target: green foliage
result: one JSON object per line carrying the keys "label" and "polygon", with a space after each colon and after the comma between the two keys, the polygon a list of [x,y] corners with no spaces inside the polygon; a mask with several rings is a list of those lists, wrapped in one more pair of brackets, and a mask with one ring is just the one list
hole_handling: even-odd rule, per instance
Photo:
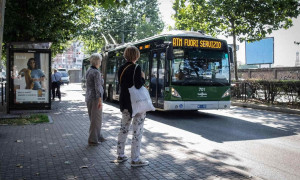
{"label": "green foliage", "polygon": [[[94,9],[95,15],[92,19],[91,26],[83,30],[81,34],[81,40],[85,43],[88,53],[99,51],[105,44],[104,37],[103,39],[102,34],[107,38],[110,43],[113,43],[109,36],[109,34],[116,40],[118,44],[121,44],[123,40],[126,42],[130,42],[150,36],[157,34],[162,31],[163,27],[163,23],[159,16],[159,11],[157,3],[157,0],[131,0],[126,6],[122,7],[114,7],[109,9],[105,9],[100,7],[95,7]],[[147,22],[148,19],[151,22]]]}
{"label": "green foliage", "polygon": [[29,121],[34,124],[36,123],[40,123],[49,122],[48,116],[44,114],[33,114],[35,115],[31,115],[28,119],[28,121]]}
{"label": "green foliage", "polygon": [[[206,22],[202,19],[203,11],[202,6],[193,6],[190,4],[187,6],[185,6],[185,1],[183,0],[176,0],[174,3],[173,8],[175,11],[176,12],[174,16],[175,21],[175,27],[180,30],[196,30],[207,31],[207,26]],[[212,31],[212,35],[216,35],[216,33]]]}
{"label": "green foliage", "polygon": [[256,100],[261,102],[275,104],[273,103],[289,104],[299,106],[300,104],[300,81],[298,80],[246,80],[248,81],[237,82],[236,81],[235,86],[232,87],[232,97],[239,99],[249,100],[251,101]]}
{"label": "green foliage", "polygon": [[[158,13],[155,14],[151,16],[153,17],[147,17],[146,14],[143,15],[140,22],[138,23],[141,23],[137,26],[136,27],[136,32],[132,39],[132,40],[136,40],[143,39],[147,37],[149,37],[157,34],[162,31],[163,27],[164,27],[163,23],[160,18],[159,20]],[[149,22],[146,21],[148,20]]]}
{"label": "green foliage", "polygon": [[31,124],[44,123],[49,122],[48,116],[44,114],[36,114],[32,115],[28,117],[21,118],[9,119],[0,119],[0,124],[13,125],[22,125]]}
{"label": "green foliage", "polygon": [[3,39],[4,45],[10,42],[27,41],[51,42],[53,43],[52,47],[53,55],[64,50],[65,46],[64,44],[75,37],[91,24],[91,17],[95,16],[91,6],[102,6],[108,8],[114,6],[124,5],[127,1],[125,0],[29,0],[10,0],[6,2],[5,18]]}
{"label": "green foliage", "polygon": [[177,3],[181,4],[180,8],[177,11],[177,16],[175,17],[176,23],[176,27],[179,29],[189,29],[193,27],[196,30],[204,30],[213,36],[220,34],[227,36],[232,36],[234,32],[240,41],[247,40],[251,41],[263,38],[274,30],[282,28],[286,29],[292,26],[292,18],[297,18],[300,12],[299,9],[299,4],[297,0],[276,0],[278,1],[270,0],[260,1],[246,0],[242,1],[230,0],[212,0],[208,1],[202,0],[190,0],[189,6],[185,7],[182,0],[176,0],[175,4]]}

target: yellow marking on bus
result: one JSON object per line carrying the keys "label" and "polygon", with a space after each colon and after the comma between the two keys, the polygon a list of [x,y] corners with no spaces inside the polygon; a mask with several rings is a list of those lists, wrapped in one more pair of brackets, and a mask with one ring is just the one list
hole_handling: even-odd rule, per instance
{"label": "yellow marking on bus", "polygon": [[182,46],[182,38],[173,38],[173,46]]}
{"label": "yellow marking on bus", "polygon": [[194,47],[199,48],[197,47],[203,48],[220,49],[222,48],[222,42],[213,40],[203,40],[188,38],[173,38],[173,47]]}

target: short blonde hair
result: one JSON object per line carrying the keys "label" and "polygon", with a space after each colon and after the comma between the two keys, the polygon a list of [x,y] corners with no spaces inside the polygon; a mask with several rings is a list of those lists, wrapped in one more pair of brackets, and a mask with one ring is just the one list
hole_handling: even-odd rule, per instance
{"label": "short blonde hair", "polygon": [[124,53],[124,57],[128,62],[132,62],[136,60],[140,57],[140,52],[137,47],[133,46],[129,46],[125,49]]}
{"label": "short blonde hair", "polygon": [[90,58],[89,57],[90,63],[92,66],[98,66],[96,65],[101,64],[102,58],[103,57],[99,54],[97,53],[93,53],[95,54],[92,54]]}

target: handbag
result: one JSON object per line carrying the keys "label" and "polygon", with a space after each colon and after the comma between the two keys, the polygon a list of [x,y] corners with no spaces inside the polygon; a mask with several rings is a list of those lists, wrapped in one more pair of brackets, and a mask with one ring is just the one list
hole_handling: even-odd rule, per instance
{"label": "handbag", "polygon": [[136,116],[135,115],[140,113],[144,113],[148,111],[155,111],[155,109],[152,103],[148,90],[143,86],[139,89],[136,88],[134,82],[135,70],[136,72],[137,65],[136,65],[134,70],[133,79],[133,86],[129,88],[128,88],[130,95],[131,102],[132,108],[132,116]]}
{"label": "handbag", "polygon": [[117,93],[120,94],[121,92],[121,80],[124,73],[127,68],[133,64],[129,64],[129,65],[125,67],[120,76],[120,82],[118,84]]}

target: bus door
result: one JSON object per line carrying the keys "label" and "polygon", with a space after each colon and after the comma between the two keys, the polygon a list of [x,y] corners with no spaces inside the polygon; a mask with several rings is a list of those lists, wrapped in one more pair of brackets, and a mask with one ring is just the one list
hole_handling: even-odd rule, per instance
{"label": "bus door", "polygon": [[152,61],[149,62],[151,62],[150,65],[151,69],[150,70],[150,86],[149,90],[150,92],[150,96],[155,107],[164,109],[163,108],[164,100],[164,94],[165,74],[165,50],[153,50],[151,54]]}

